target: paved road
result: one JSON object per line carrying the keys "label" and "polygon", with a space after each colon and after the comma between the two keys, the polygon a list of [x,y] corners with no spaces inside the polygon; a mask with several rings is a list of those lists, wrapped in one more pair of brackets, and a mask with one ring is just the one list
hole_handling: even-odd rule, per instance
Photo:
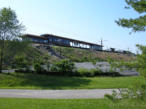
{"label": "paved road", "polygon": [[[17,98],[42,98],[57,99],[72,99],[87,98],[103,98],[105,94],[111,94],[113,90],[113,89],[102,89],[86,90],[21,90],[9,89],[11,90],[7,89],[0,89],[0,97],[5,97],[12,98],[10,97]],[[114,90],[118,91],[119,90],[115,89]]]}

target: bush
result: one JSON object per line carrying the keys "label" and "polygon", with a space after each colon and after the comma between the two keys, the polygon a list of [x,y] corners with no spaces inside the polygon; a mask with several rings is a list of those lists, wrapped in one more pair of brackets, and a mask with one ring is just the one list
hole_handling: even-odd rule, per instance
{"label": "bush", "polygon": [[90,74],[90,71],[87,69],[83,68],[79,68],[76,73],[77,76],[86,76]]}
{"label": "bush", "polygon": [[36,73],[42,73],[43,72],[43,68],[42,68],[40,63],[35,63],[34,65],[34,69]]}
{"label": "bush", "polygon": [[112,95],[108,94],[106,94],[103,96],[109,99],[114,102],[116,102],[120,99],[117,97],[120,97],[118,93],[114,90],[113,89]]}
{"label": "bush", "polygon": [[50,70],[54,72],[58,72],[59,70],[59,69],[56,64],[55,64],[51,66]]}
{"label": "bush", "polygon": [[14,71],[17,73],[25,73],[27,71],[23,68],[19,68]]}
{"label": "bush", "polygon": [[69,60],[60,60],[62,61],[55,63],[53,66],[52,64],[51,71],[56,72],[61,72],[65,75],[71,75],[68,73],[72,73],[75,68],[75,67],[74,63]]}
{"label": "bush", "polygon": [[[103,75],[104,74],[103,71],[98,68],[94,69],[94,71],[96,76],[99,75]],[[91,70],[92,70],[92,69],[91,68]]]}
{"label": "bush", "polygon": [[96,65],[96,61],[94,59],[92,62],[93,65]]}
{"label": "bush", "polygon": [[90,69],[89,72],[90,70],[90,75],[88,76],[95,76],[96,74],[97,72],[98,74],[98,70],[96,69]]}
{"label": "bush", "polygon": [[83,68],[79,68],[77,71],[76,75],[79,76],[84,76],[91,77],[95,76],[96,72],[97,74],[97,69],[89,69],[91,70]]}

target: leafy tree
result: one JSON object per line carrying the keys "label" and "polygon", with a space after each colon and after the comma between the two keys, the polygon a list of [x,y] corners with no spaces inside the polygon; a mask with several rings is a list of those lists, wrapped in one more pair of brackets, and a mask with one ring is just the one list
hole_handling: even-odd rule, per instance
{"label": "leafy tree", "polygon": [[146,11],[146,0],[125,0],[126,2],[126,3],[130,6],[125,8],[129,9],[131,7],[137,12],[140,14],[142,14],[137,18],[130,18],[132,19],[121,18],[117,21],[116,22],[117,24],[123,27],[130,28],[131,28],[133,32],[135,32],[146,31],[146,13],[145,15]]}
{"label": "leafy tree", "polygon": [[19,22],[16,15],[15,11],[14,11],[10,8],[2,8],[0,11],[0,73],[2,72],[4,57],[5,54],[10,54],[5,52],[6,48],[9,44],[9,42],[10,42],[14,40],[16,41],[17,39],[17,41],[21,38],[17,37],[21,35],[21,32],[24,28],[25,27],[21,25],[23,24],[19,23]]}
{"label": "leafy tree", "polygon": [[146,77],[146,46],[138,45],[137,46],[141,52],[142,53],[137,55],[138,60],[137,58],[138,62],[138,64],[140,69],[145,71],[145,74],[140,73],[142,74],[142,76]]}
{"label": "leafy tree", "polygon": [[17,69],[18,68],[22,68],[26,67],[26,61],[24,56],[22,55],[16,55],[14,58],[14,63]]}
{"label": "leafy tree", "polygon": [[[130,98],[139,98],[143,100],[145,100],[146,98],[146,46],[138,45],[137,46],[141,52],[142,53],[137,55],[137,60],[136,65],[135,63],[130,65],[129,63],[128,66],[128,67],[132,67],[132,65],[135,69],[135,65],[139,67],[138,68],[138,69],[142,77],[138,82],[137,80],[137,84],[134,84],[134,86],[132,88],[120,90],[120,93],[119,94],[115,94],[111,96],[112,95],[107,95],[105,96],[111,99],[111,98],[115,98],[111,100],[117,100],[117,96],[114,95],[116,95],[120,96],[124,99],[125,98],[127,99],[128,98],[132,99]],[[118,25],[123,26],[121,27],[133,28],[131,29],[135,32],[142,31],[146,31],[146,14],[145,16],[146,10],[146,0],[126,0],[126,3],[131,7],[125,7],[128,8],[132,7],[134,10],[141,14],[143,14],[145,15],[141,15],[139,18],[133,19],[128,19],[122,18],[124,19],[119,19],[119,21],[116,21]],[[122,63],[126,65],[128,64]]]}

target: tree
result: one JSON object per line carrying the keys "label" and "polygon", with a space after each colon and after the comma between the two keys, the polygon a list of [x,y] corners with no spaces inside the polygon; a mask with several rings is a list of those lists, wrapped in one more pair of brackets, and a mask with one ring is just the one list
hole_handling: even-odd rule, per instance
{"label": "tree", "polygon": [[[138,70],[140,73],[142,77],[140,81],[136,81],[139,83],[134,84],[134,86],[132,88],[126,89],[120,91],[120,96],[123,98],[135,98],[133,99],[138,98],[145,99],[146,97],[146,46],[138,45],[137,46],[141,52],[142,53],[137,55],[137,60],[136,65],[138,66]],[[130,28],[132,28],[133,33],[134,32],[143,32],[141,31],[145,32],[146,30],[146,0],[125,0],[126,2],[130,7],[126,7],[126,8],[130,8],[131,7],[137,12],[140,14],[144,14],[138,17],[140,18],[131,19],[127,19],[123,18],[118,20],[119,21],[116,21],[117,24],[123,27]],[[135,64],[132,63],[130,66],[131,67],[132,65],[135,69]],[[123,63],[124,66],[127,66],[125,65],[127,64]],[[129,66],[128,64],[127,68]],[[110,97],[109,95],[108,99]]]}
{"label": "tree", "polygon": [[146,13],[145,15],[146,11],[146,0],[125,0],[126,2],[129,6],[130,7],[124,7],[128,9],[131,7],[137,12],[140,14],[144,14],[142,15],[141,15],[137,18],[132,19],[134,18],[129,19],[123,18],[121,20],[121,18],[117,21],[116,22],[117,24],[123,27],[130,28],[131,28],[133,32],[135,32],[146,31]]}
{"label": "tree", "polygon": [[14,58],[14,63],[16,68],[22,68],[26,67],[26,61],[24,56],[22,55],[16,55]]}
{"label": "tree", "polygon": [[21,25],[23,24],[19,23],[19,22],[16,15],[15,11],[14,11],[10,8],[2,8],[0,11],[0,73],[2,72],[3,64],[3,59],[5,52],[5,48],[8,44],[10,42],[14,40],[18,40],[19,38],[20,35],[21,37],[21,32],[24,28],[25,27]]}

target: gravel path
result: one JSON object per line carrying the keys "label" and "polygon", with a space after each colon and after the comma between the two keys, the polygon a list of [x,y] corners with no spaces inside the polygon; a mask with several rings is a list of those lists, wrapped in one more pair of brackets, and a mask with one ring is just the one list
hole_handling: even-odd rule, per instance
{"label": "gravel path", "polygon": [[[113,89],[101,89],[85,90],[25,90],[9,89],[0,89],[0,97],[17,98],[42,98],[57,99],[75,99],[90,98],[103,98],[105,94],[111,94],[113,90]],[[118,91],[119,90],[115,89],[114,90]]]}

